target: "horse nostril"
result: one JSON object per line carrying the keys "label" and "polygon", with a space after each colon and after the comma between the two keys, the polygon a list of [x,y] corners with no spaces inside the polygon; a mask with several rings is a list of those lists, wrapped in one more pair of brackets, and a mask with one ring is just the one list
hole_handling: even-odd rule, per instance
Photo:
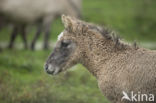
{"label": "horse nostril", "polygon": [[48,65],[46,64],[45,66],[45,70],[48,70]]}

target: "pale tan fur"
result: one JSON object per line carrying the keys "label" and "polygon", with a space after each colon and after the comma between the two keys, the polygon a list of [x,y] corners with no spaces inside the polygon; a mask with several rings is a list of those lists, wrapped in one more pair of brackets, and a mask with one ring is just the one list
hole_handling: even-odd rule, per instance
{"label": "pale tan fur", "polygon": [[[41,18],[45,17],[49,17],[49,19],[53,19],[55,15],[61,15],[62,13],[70,15],[77,17],[78,17],[78,12],[81,11],[81,0],[0,0],[0,12],[3,12],[3,14],[7,15],[12,18],[11,19],[19,21],[27,22],[31,23]],[[73,7],[69,2],[73,2],[73,3],[77,8],[80,11],[76,11]]]}
{"label": "pale tan fur", "polygon": [[[51,30],[51,26],[55,19],[56,20],[60,15],[65,14],[66,14],[79,18],[81,17],[81,1],[83,0],[0,0],[0,13],[8,19],[7,22],[8,22],[14,25],[14,28],[12,32],[11,37],[15,37],[10,39],[9,48],[12,48],[12,46],[14,39],[18,33],[19,29],[17,32],[16,28],[23,27],[23,24],[25,28],[24,29],[26,28],[25,25],[34,24],[37,26],[37,31],[32,41],[31,45],[31,49],[34,50],[36,41],[41,33],[42,32],[44,32],[44,43],[43,48],[46,49],[49,47],[48,44],[49,35]],[[22,31],[22,35],[24,35],[27,33],[23,32]],[[27,44],[26,41],[26,36],[24,36],[25,38],[25,44]]]}
{"label": "pale tan fur", "polygon": [[[139,92],[148,94],[151,93],[156,95],[156,51],[154,51],[142,48],[136,48],[133,46],[121,43],[121,41],[115,42],[115,41],[112,36],[111,36],[107,38],[107,33],[103,34],[101,34],[101,30],[97,28],[93,25],[76,19],[68,16],[63,16],[62,19],[66,29],[65,28],[64,34],[61,38],[61,40],[68,39],[72,40],[72,41],[76,42],[77,46],[78,46],[75,53],[74,54],[69,62],[74,61],[74,63],[80,63],[84,65],[97,79],[99,87],[104,95],[105,96],[112,102],[110,103],[130,103],[126,101],[121,101],[122,96],[122,91],[129,93],[133,91],[137,93]],[[66,66],[68,68],[75,64],[71,64]],[[148,102],[143,102],[146,103]]]}

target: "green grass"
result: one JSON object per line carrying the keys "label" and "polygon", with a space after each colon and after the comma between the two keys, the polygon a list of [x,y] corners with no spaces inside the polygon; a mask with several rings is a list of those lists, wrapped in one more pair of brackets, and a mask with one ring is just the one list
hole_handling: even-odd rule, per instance
{"label": "green grass", "polygon": [[117,32],[118,32],[120,36],[127,40],[132,41],[136,40],[141,41],[155,41],[156,39],[156,28],[155,30],[156,24],[156,16],[155,12],[156,8],[156,1],[152,0],[128,0],[85,0],[83,8],[84,7],[83,12],[84,18],[85,20],[93,22],[97,24],[105,25],[111,28]]}
{"label": "green grass", "polygon": [[39,51],[33,52],[29,51],[17,50],[13,51],[5,50],[5,52],[2,52],[0,56],[0,65],[1,63],[0,70],[0,89],[1,93],[0,94],[0,103],[54,103],[93,103],[97,102],[104,103],[109,103],[104,101],[106,101],[106,100],[102,95],[99,89],[98,88],[97,83],[95,79],[83,66],[79,65],[78,65],[72,69],[76,68],[76,70],[69,71],[65,73],[61,73],[60,75],[56,76],[52,76],[48,75],[44,72],[43,67],[45,61],[50,51]]}
{"label": "green grass", "polygon": [[[74,70],[68,70],[68,72],[62,73],[57,76],[49,76],[44,72],[43,67],[45,61],[51,51],[37,51],[33,52],[28,50],[11,50],[4,49],[0,54],[0,103],[109,103],[106,99],[102,94],[99,89],[95,78],[81,65],[77,65]],[[152,41],[152,42],[156,41],[156,16],[155,12],[156,8],[156,4],[155,0],[83,0],[83,20],[90,22],[97,23],[95,24],[105,25],[113,29],[118,32],[120,36],[129,41],[135,41],[133,40],[144,41]],[[56,41],[57,35],[64,29],[59,17],[54,23],[51,30],[52,34],[50,38],[51,40]],[[9,39],[9,34],[12,30],[4,28],[0,33],[0,42],[7,42]],[[30,42],[35,31],[35,26],[32,31],[28,31],[29,35],[28,36]],[[15,42],[21,43],[21,39],[19,36]],[[41,35],[40,42],[43,39]]]}

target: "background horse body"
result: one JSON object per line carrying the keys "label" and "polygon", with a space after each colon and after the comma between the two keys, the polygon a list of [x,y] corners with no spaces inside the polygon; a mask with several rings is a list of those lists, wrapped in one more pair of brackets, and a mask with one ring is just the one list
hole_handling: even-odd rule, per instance
{"label": "background horse body", "polygon": [[[48,41],[50,32],[50,28],[52,23],[58,16],[62,14],[66,14],[71,15],[76,17],[80,17],[81,9],[81,0],[38,0],[15,0],[0,0],[0,13],[8,17],[6,18],[14,22],[14,29],[11,37],[13,37],[10,42],[12,45],[15,38],[19,31],[22,31],[24,34],[25,35],[24,31],[25,27],[25,25],[30,24],[36,24],[37,26],[37,31],[33,40],[31,44],[31,49],[34,49],[35,43],[42,31],[44,32],[44,48],[47,49],[48,47]],[[17,30],[20,24],[22,30]],[[11,45],[10,47],[12,47]]]}

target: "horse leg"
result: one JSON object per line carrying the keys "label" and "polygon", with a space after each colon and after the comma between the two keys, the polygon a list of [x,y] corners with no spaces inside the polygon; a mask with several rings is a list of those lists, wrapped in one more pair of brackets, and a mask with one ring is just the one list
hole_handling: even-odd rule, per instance
{"label": "horse leg", "polygon": [[34,50],[35,49],[35,45],[36,41],[39,37],[42,31],[42,27],[40,23],[37,28],[37,31],[31,43],[31,50]]}
{"label": "horse leg", "polygon": [[0,32],[1,30],[3,26],[2,27],[3,24],[1,18],[0,21]]}
{"label": "horse leg", "polygon": [[0,32],[2,29],[1,24],[0,26]]}
{"label": "horse leg", "polygon": [[46,27],[44,36],[44,40],[43,49],[48,49],[49,47],[49,41],[48,43],[49,39],[50,29],[50,24],[47,24]]}
{"label": "horse leg", "polygon": [[[0,23],[0,32],[2,30],[4,26],[3,23]],[[0,20],[0,22],[1,22],[1,21]]]}
{"label": "horse leg", "polygon": [[10,42],[9,43],[8,48],[11,48],[9,49],[13,48],[14,42],[16,37],[17,37],[18,32],[18,28],[19,27],[15,26],[14,25],[13,30],[11,34]]}
{"label": "horse leg", "polygon": [[0,23],[0,32],[2,29],[2,25]]}
{"label": "horse leg", "polygon": [[44,19],[44,25],[43,23],[44,27],[44,40],[43,49],[45,49],[45,50],[49,48],[49,41],[48,43],[50,35],[50,30],[52,22],[54,19],[55,18],[51,16],[49,17]]}
{"label": "horse leg", "polygon": [[21,28],[21,37],[22,37],[25,49],[29,48],[28,47],[26,35],[26,25],[21,25],[20,30]]}

